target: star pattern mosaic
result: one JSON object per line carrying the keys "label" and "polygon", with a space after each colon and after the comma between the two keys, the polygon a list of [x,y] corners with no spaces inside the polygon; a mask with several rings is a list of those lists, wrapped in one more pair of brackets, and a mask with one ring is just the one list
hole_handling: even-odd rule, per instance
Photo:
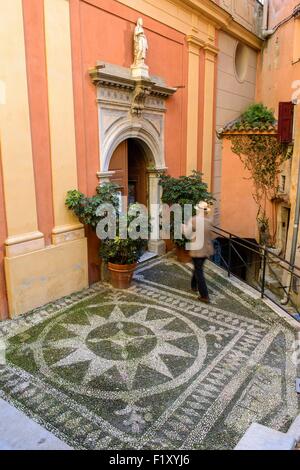
{"label": "star pattern mosaic", "polygon": [[0,396],[16,405],[74,448],[91,449],[231,449],[254,420],[284,431],[299,412],[299,406],[294,387],[296,369],[289,357],[295,332],[260,301],[254,300],[207,267],[207,275],[213,303],[209,306],[201,304],[190,290],[190,269],[169,256],[141,265],[135,275],[133,286],[128,291],[118,291],[107,285],[99,284],[40,309],[18,320],[1,324],[0,332],[7,345],[7,364],[0,367]]}

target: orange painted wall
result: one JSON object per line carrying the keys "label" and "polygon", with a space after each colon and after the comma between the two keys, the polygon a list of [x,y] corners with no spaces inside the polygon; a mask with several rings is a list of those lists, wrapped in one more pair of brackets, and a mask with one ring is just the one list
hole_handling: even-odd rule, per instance
{"label": "orange painted wall", "polygon": [[[280,27],[274,35],[269,39],[267,44],[260,55],[259,62],[257,80],[258,84],[257,89],[257,101],[263,101],[266,105],[274,110],[277,117],[278,113],[278,103],[281,101],[291,101],[293,92],[292,85],[293,81],[300,80],[300,62],[293,65],[293,43],[295,24],[295,20],[292,20]],[[294,6],[299,3],[298,0],[292,0],[288,2],[281,0],[271,0],[271,6],[270,27],[277,25],[282,19],[288,17],[292,11]],[[271,14],[277,8],[277,14]]]}
{"label": "orange painted wall", "polygon": [[5,212],[5,208],[3,188],[2,172],[1,151],[1,146],[0,148],[0,320],[4,320],[4,319],[8,318],[8,306],[7,302],[6,289],[4,269],[4,255],[5,255],[4,251],[5,249],[4,244],[7,237],[6,219]]}
{"label": "orange painted wall", "polygon": [[[268,107],[273,109],[276,117],[278,116],[279,101],[291,101],[293,95],[296,90],[292,88],[293,83],[300,80],[300,61],[293,64],[294,56],[294,48],[296,21],[299,25],[300,19],[291,19],[278,28],[275,34],[271,36],[260,54],[259,59],[257,78],[257,101],[262,102]],[[268,27],[272,28],[288,17],[292,12],[295,6],[299,4],[299,0],[270,0],[269,24]],[[296,178],[291,184],[291,191],[290,195],[291,201],[291,213],[294,214],[294,206],[296,197],[295,193],[296,189]],[[273,225],[277,222],[275,216],[273,216]],[[274,205],[272,213],[275,214]],[[300,51],[300,44],[297,49]]]}
{"label": "orange painted wall", "polygon": [[222,193],[221,206],[221,228],[238,236],[248,238],[256,238],[256,224],[252,222],[256,220],[257,211],[257,207],[252,197],[252,190],[253,188],[251,180],[247,179],[250,175],[245,169],[238,156],[231,151],[231,142],[225,138],[223,141],[223,161],[221,189]]}
{"label": "orange painted wall", "polygon": [[[89,192],[93,192],[96,182],[96,172],[99,168],[98,157],[99,153],[97,105],[95,101],[96,95],[96,90],[89,77],[87,71],[100,60],[117,64],[121,66],[130,67],[132,60],[132,37],[136,21],[140,13],[124,6],[113,0],[104,2],[98,0],[78,1],[71,1],[72,23],[73,56],[75,61],[74,72],[75,90],[81,81],[83,101],[82,106],[85,124],[84,128],[85,148],[85,153],[88,157],[89,167],[87,177]],[[147,61],[151,74],[164,77],[169,86],[186,85],[187,61],[187,49],[183,35],[147,17],[144,20],[144,26],[150,45]],[[186,127],[185,123],[187,99],[186,95],[187,89],[183,88],[178,90],[174,97],[170,98],[167,103],[165,140],[166,144],[166,162],[171,174],[178,175],[184,170],[186,147]],[[79,68],[79,53],[81,57],[81,74]],[[76,98],[76,106],[80,107],[79,98]]]}
{"label": "orange painted wall", "polygon": [[[292,87],[293,82],[300,79],[300,62],[293,65],[293,48],[295,20],[291,19],[280,27],[265,43],[258,59],[257,77],[256,98],[256,102],[262,102],[274,111],[276,117],[278,117],[278,107],[280,101],[291,101],[294,90]],[[229,216],[231,209],[231,204],[235,208],[235,202],[229,203],[231,188],[226,186],[233,183],[233,174],[237,175],[242,171],[237,162],[237,157],[231,153],[227,141],[223,153],[222,186],[222,228],[229,225],[233,230],[235,233],[241,225],[241,234],[244,233],[248,237],[254,231],[249,224],[248,214],[255,215],[251,194],[251,189],[245,180],[240,182],[240,186],[236,185],[232,185],[236,192],[238,198],[243,197],[244,212],[240,212],[240,218],[234,218],[229,223]],[[293,9],[299,2],[298,0],[270,0],[269,24],[268,27],[273,28],[292,13]],[[275,206],[269,202],[267,209],[267,213],[270,220],[271,231],[275,234],[277,221]],[[232,224],[234,219],[237,225]]]}
{"label": "orange painted wall", "polygon": [[43,2],[39,0],[23,0],[24,29],[26,54],[28,87],[30,115],[33,158],[35,177],[38,224],[39,230],[44,234],[46,244],[51,244],[51,233],[54,226],[52,195],[52,188],[51,165],[48,107],[47,77],[45,51],[44,20],[44,15]]}
{"label": "orange painted wall", "polygon": [[202,169],[203,153],[203,141],[204,109],[204,83],[205,61],[205,53],[203,49],[200,49],[199,66],[199,75],[200,79],[199,88],[199,111],[198,134],[198,169]]}
{"label": "orange painted wall", "polygon": [[269,23],[268,28],[271,29],[278,25],[281,21],[288,17],[293,10],[298,4],[299,6],[299,0],[270,0],[269,5],[270,3],[269,14]]}
{"label": "orange painted wall", "polygon": [[[140,13],[113,0],[108,0],[104,2],[100,0],[70,0],[72,48],[76,135],[79,189],[92,196],[98,183],[96,173],[99,169],[99,143],[98,114],[96,98],[96,89],[89,77],[88,70],[96,65],[96,61],[105,61],[129,68],[133,61],[132,38],[135,25]],[[171,175],[178,176],[185,173],[186,157],[187,88],[188,53],[184,35],[150,18],[143,15],[144,27],[150,46],[147,59],[151,74],[163,77],[169,86],[183,86],[167,102],[165,137],[165,148],[166,164]],[[89,235],[90,282],[97,280],[99,270],[94,266],[98,261],[97,249],[98,241],[94,235]]]}

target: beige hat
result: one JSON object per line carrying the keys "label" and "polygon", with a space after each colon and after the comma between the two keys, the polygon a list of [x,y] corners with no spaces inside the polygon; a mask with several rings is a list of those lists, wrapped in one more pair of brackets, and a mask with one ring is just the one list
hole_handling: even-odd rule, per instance
{"label": "beige hat", "polygon": [[207,202],[203,201],[199,202],[195,207],[195,208],[197,211],[202,210],[206,213],[208,213],[212,210],[209,207]]}

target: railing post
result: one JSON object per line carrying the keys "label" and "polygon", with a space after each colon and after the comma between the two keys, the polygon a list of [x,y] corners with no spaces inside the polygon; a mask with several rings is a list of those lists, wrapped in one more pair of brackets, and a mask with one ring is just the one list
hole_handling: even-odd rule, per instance
{"label": "railing post", "polygon": [[229,243],[228,260],[228,277],[232,276],[231,275],[231,263],[232,249],[231,242],[232,244],[231,239],[231,233],[229,236]]}
{"label": "railing post", "polygon": [[262,300],[264,298],[265,290],[265,282],[266,270],[267,254],[266,249],[267,248],[263,247],[263,265],[262,282],[261,296]]}

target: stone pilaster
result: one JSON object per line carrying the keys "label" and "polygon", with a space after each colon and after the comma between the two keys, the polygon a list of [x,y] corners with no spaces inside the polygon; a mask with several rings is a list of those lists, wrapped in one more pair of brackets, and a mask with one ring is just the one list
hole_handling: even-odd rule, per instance
{"label": "stone pilaster", "polygon": [[160,237],[160,216],[161,194],[161,188],[159,184],[159,176],[162,171],[160,170],[148,170],[148,181],[149,205],[150,215],[153,228],[152,236],[149,242],[148,247],[149,251],[156,253],[157,255],[161,255],[165,254],[166,250],[166,245],[164,241]]}
{"label": "stone pilaster", "polygon": [[204,99],[203,132],[202,166],[202,171],[204,176],[204,180],[208,185],[208,189],[212,190],[212,172],[213,150],[214,130],[215,94],[215,66],[218,50],[213,44],[204,44],[205,58],[204,85]]}
{"label": "stone pilaster", "polygon": [[197,170],[198,162],[198,140],[199,106],[199,79],[200,57],[200,50],[203,46],[204,43],[194,35],[187,35],[188,53],[188,103],[187,126],[187,162],[186,171],[187,175],[191,174],[193,170]]}
{"label": "stone pilaster", "polygon": [[58,0],[44,0],[46,52],[48,80],[49,116],[51,147],[54,219],[55,223],[52,236],[52,243],[56,245],[83,237],[82,225],[78,223],[72,214],[65,206],[65,199],[68,190],[77,188],[77,169],[74,112],[72,67],[71,58],[71,43],[69,2]]}

